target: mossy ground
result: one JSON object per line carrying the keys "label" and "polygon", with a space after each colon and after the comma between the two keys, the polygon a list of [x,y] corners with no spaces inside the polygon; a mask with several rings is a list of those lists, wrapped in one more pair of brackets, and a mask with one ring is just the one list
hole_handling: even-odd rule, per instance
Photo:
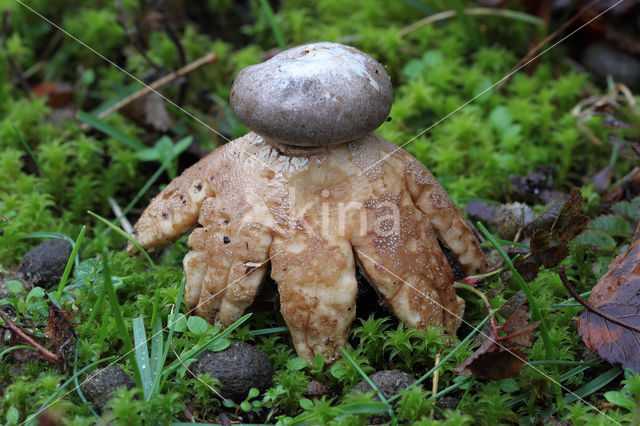
{"label": "mossy ground", "polygon": [[[602,92],[563,60],[568,53],[562,44],[544,55],[532,70],[518,72],[499,90],[492,89],[454,113],[446,116],[502,78],[527,51],[537,27],[493,16],[472,20],[483,40],[471,38],[464,20],[455,19],[423,27],[400,38],[399,31],[429,12],[449,10],[453,1],[322,0],[315,2],[292,0],[279,5],[275,20],[289,46],[320,40],[348,42],[385,63],[394,85],[393,119],[378,130],[385,138],[405,147],[436,175],[460,207],[472,197],[503,201],[513,198],[508,178],[551,165],[556,169],[555,189],[567,192],[574,186],[580,186],[592,214],[600,199],[587,177],[610,163],[612,145],[596,146],[580,132],[570,111],[586,95]],[[177,296],[182,273],[181,260],[187,249],[184,238],[155,259],[157,266],[151,269],[144,258],[129,258],[123,251],[125,240],[88,214],[88,210],[111,219],[110,197],[125,207],[160,165],[142,161],[140,154],[117,139],[95,131],[84,131],[76,119],[54,122],[45,100],[28,97],[20,89],[7,57],[24,70],[36,67],[29,81],[62,80],[76,83],[75,108],[90,112],[140,87],[126,75],[13,0],[0,0],[0,9],[11,8],[10,23],[0,65],[0,215],[5,217],[0,238],[0,267],[7,275],[40,239],[27,235],[39,232],[63,234],[75,240],[82,226],[88,226],[76,268],[61,301],[73,312],[78,334],[76,369],[108,356],[124,354],[119,330],[108,302],[97,315],[91,315],[103,284],[100,255],[106,247],[123,318],[131,335],[132,319],[141,316],[149,327],[155,306],[164,326]],[[582,309],[578,306],[556,306],[570,299],[554,271],[542,271],[532,286],[550,330],[559,365],[567,405],[558,408],[548,376],[557,377],[545,360],[542,341],[538,338],[528,358],[539,362],[509,379],[491,383],[457,376],[452,370],[474,350],[473,342],[459,349],[441,369],[439,389],[450,389],[458,404],[454,410],[436,410],[438,420],[430,420],[430,382],[406,394],[396,417],[410,422],[460,424],[538,423],[549,415],[579,425],[629,421],[634,413],[639,378],[631,373],[615,377],[607,386],[581,394],[602,413],[567,394],[602,379],[611,366],[583,361],[584,347],[571,319]],[[347,393],[363,377],[345,358],[329,369],[306,365],[296,358],[286,332],[254,336],[255,331],[284,325],[264,295],[264,306],[230,336],[257,344],[272,358],[276,372],[272,388],[240,408],[224,407],[208,387],[180,368],[163,383],[159,393],[149,401],[131,397],[141,389],[123,392],[111,404],[113,410],[104,417],[121,423],[185,421],[185,407],[199,419],[214,420],[221,409],[246,421],[275,422],[303,416],[312,423],[366,424],[367,415],[351,412],[356,402],[370,401]],[[178,11],[177,31],[187,59],[193,60],[213,50],[218,61],[191,74],[184,108],[232,139],[247,131],[230,115],[227,101],[233,77],[242,67],[260,61],[261,55],[278,44],[260,1],[209,0],[196,2],[199,14],[178,2],[166,2]],[[50,409],[70,425],[99,421],[71,385],[61,393],[58,387],[74,373],[61,370],[43,361],[20,363],[5,354],[0,365],[0,422],[22,422],[41,408],[53,394],[59,397]],[[384,319],[371,317],[354,324],[349,354],[365,373],[396,367],[418,378],[433,367],[436,354],[447,355],[456,345],[434,328],[425,332],[392,327]],[[135,76],[149,70],[148,60],[129,46],[124,30],[115,22],[119,13],[111,1],[79,2],[34,0],[27,4]],[[593,251],[574,245],[568,264],[579,291],[588,291],[620,248]],[[171,70],[181,66],[179,50],[165,31],[156,28],[145,35],[149,60]],[[225,141],[172,107],[173,127],[166,133],[175,141],[189,134],[205,149],[213,149]],[[108,125],[152,147],[162,135],[141,128],[116,113],[105,120]],[[21,305],[24,322],[40,335],[47,315],[44,294],[36,295]],[[490,300],[496,308],[518,290],[516,282],[495,280],[485,285],[483,291],[506,287]],[[188,328],[174,336],[175,351],[180,354],[207,339]],[[331,387],[331,396],[312,402],[301,398],[314,378]],[[165,172],[143,195],[129,215],[132,220],[169,179]],[[468,300],[465,321],[474,326],[484,318],[481,302],[469,294],[461,294]],[[623,388],[632,405],[604,405],[603,391]],[[631,170],[632,160],[620,158],[615,162],[614,182]],[[142,13],[137,0],[120,2],[133,17]],[[177,159],[180,170],[196,159],[185,153]],[[590,129],[604,135],[610,130],[594,119]],[[135,367],[126,356],[117,363],[131,373]],[[174,100],[180,89],[172,86],[163,93]],[[462,326],[460,338],[471,330]],[[167,364],[176,360],[170,352]]]}

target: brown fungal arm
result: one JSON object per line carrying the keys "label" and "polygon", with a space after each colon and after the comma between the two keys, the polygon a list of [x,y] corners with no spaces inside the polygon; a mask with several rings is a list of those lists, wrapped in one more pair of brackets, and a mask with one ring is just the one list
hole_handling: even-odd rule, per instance
{"label": "brown fungal arm", "polygon": [[314,236],[304,232],[296,232],[291,235],[275,237],[271,248],[272,262],[271,276],[278,284],[281,302],[281,312],[290,330],[294,345],[299,356],[311,363],[315,354],[321,354],[327,364],[333,363],[340,355],[338,348],[346,344],[349,328],[355,316],[355,301],[357,290],[354,259],[350,244],[345,240],[329,241],[319,236]]}
{"label": "brown fungal arm", "polygon": [[[143,248],[153,251],[173,242],[186,233],[197,223],[200,207],[204,199],[213,194],[205,177],[205,171],[212,166],[214,152],[186,170],[153,199],[150,204],[145,210],[134,227],[133,236]],[[127,249],[128,254],[135,254],[138,250],[129,242]]]}
{"label": "brown fungal arm", "polygon": [[252,303],[268,267],[268,255],[271,242],[271,231],[261,220],[264,213],[262,205],[258,204],[239,217],[230,217],[224,213],[224,205],[220,198],[207,198],[202,205],[199,222],[203,226],[194,230],[189,239],[189,245],[192,249],[183,260],[186,280],[185,299],[191,306],[196,306],[196,312],[211,323],[226,327],[241,317],[245,309]]}
{"label": "brown fungal arm", "polygon": [[398,152],[403,156],[406,167],[406,184],[415,204],[429,219],[433,228],[452,251],[460,263],[465,274],[469,275],[484,270],[486,263],[485,257],[475,236],[464,217],[455,206],[444,189],[431,173],[419,162],[409,154],[404,151]]}
{"label": "brown fungal arm", "polygon": [[427,217],[415,207],[409,195],[405,193],[398,204],[399,220],[397,231],[389,234],[376,232],[375,227],[369,227],[369,234],[351,239],[355,254],[370,283],[376,288],[389,304],[398,318],[407,326],[424,329],[430,325],[444,326],[453,334],[459,326],[465,303],[456,296],[453,286],[453,273],[436,239]]}

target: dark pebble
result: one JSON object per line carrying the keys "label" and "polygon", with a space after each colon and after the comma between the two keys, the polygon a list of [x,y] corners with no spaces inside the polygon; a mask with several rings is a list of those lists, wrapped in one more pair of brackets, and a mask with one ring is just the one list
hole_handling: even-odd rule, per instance
{"label": "dark pebble", "polygon": [[58,284],[63,274],[67,262],[72,250],[70,243],[62,239],[54,239],[45,242],[37,246],[28,252],[22,259],[18,268],[18,278],[22,281],[30,282],[34,285],[48,289]]}
{"label": "dark pebble", "polygon": [[[406,373],[399,370],[384,370],[375,373],[369,377],[378,388],[386,399],[393,397],[401,391],[409,386],[417,380],[414,377]],[[389,414],[376,414],[369,417],[370,424],[382,424],[390,422]],[[365,380],[361,380],[354,388],[351,392],[354,393],[358,392],[363,393],[368,393],[374,391]],[[398,407],[399,401],[396,401],[393,405],[394,410]],[[378,395],[374,395],[373,400],[379,401]]]}
{"label": "dark pebble", "polygon": [[273,373],[273,366],[267,355],[261,350],[245,342],[232,342],[228,348],[218,352],[206,351],[201,354],[194,366],[193,370],[197,373],[209,374],[212,378],[216,378],[222,384],[221,395],[238,403],[245,399],[251,388],[256,388],[261,392],[265,391],[271,384]]}
{"label": "dark pebble", "polygon": [[87,400],[92,403],[95,410],[102,413],[108,401],[115,396],[115,391],[123,386],[129,389],[133,388],[135,383],[121,368],[114,366],[110,366],[103,369],[94,371],[85,382],[81,386],[82,391]]}

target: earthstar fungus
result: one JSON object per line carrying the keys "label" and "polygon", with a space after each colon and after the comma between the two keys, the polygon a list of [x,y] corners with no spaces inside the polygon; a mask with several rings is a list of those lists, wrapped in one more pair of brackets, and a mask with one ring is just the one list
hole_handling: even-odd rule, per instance
{"label": "earthstar fungus", "polygon": [[[444,326],[453,334],[459,325],[465,305],[453,289],[453,273],[438,242],[444,243],[457,258],[466,275],[484,269],[485,260],[475,236],[432,173],[408,153],[373,132],[387,117],[393,100],[390,79],[379,62],[352,47],[324,42],[294,47],[263,63],[245,68],[238,75],[231,89],[231,105],[239,120],[253,131],[213,151],[170,183],[148,206],[135,226],[133,236],[144,248],[152,250],[169,244],[196,226],[189,238],[190,251],[184,258],[185,298],[205,320],[225,327],[238,319],[252,302],[270,264],[271,276],[278,285],[282,314],[289,327],[297,353],[308,361],[320,353],[328,364],[336,360],[355,316],[357,285],[355,276],[356,260],[371,284],[383,296],[400,320],[410,327]],[[128,252],[133,255],[137,249],[129,244]]]}

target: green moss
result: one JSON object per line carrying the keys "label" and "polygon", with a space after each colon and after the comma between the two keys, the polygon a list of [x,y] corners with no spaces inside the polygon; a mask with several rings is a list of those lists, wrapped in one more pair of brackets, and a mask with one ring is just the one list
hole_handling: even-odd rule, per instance
{"label": "green moss", "polygon": [[[486,42],[479,46],[469,38],[463,22],[453,19],[425,26],[400,38],[398,31],[422,17],[416,2],[371,0],[292,0],[277,3],[276,20],[289,46],[319,40],[347,42],[371,54],[385,65],[395,87],[391,119],[377,131],[415,156],[434,173],[457,202],[475,196],[499,201],[512,198],[509,179],[552,163],[556,170],[555,189],[567,190],[610,162],[612,145],[595,146],[579,129],[570,111],[588,93],[599,93],[586,76],[569,69],[562,61],[562,45],[545,55],[533,71],[519,71],[499,88],[493,86],[520,60],[537,30],[531,26],[494,17],[472,18]],[[88,72],[95,78],[86,80],[73,104],[89,111],[115,101],[140,88],[127,76],[67,36],[48,48],[57,30],[12,0],[0,0],[0,8],[12,7],[6,51],[0,52],[0,215],[4,216],[0,241],[0,269],[14,269],[25,252],[42,240],[24,237],[31,232],[57,232],[75,238],[83,224],[89,227],[65,298],[77,321],[79,367],[107,355],[123,356],[118,329],[108,303],[95,307],[102,287],[102,264],[97,257],[107,247],[122,313],[130,332],[131,320],[141,315],[148,325],[155,306],[164,326],[177,296],[186,238],[166,250],[152,270],[143,259],[132,259],[123,252],[124,240],[86,214],[87,209],[113,219],[109,197],[124,207],[157,169],[156,163],[141,163],[133,150],[114,139],[81,129],[76,119],[55,123],[45,101],[24,96],[5,60],[9,54],[24,70],[47,54],[44,67],[28,79],[32,84],[50,80],[78,81]],[[228,0],[203,1],[203,14],[221,20],[233,15],[234,27],[208,28],[193,20],[177,30],[189,62],[213,51],[218,60],[190,74],[185,109],[231,137],[239,137],[246,131],[230,113],[228,99],[232,80],[242,67],[259,62],[266,51],[278,45],[259,0],[248,1],[249,8],[238,10],[238,3]],[[287,333],[252,336],[252,330],[282,326],[281,319],[270,309],[255,315],[232,338],[252,341],[268,354],[277,371],[272,388],[251,402],[252,411],[269,414],[269,422],[307,414],[314,420],[350,424],[366,422],[367,414],[344,414],[346,404],[367,402],[348,397],[349,390],[363,378],[344,358],[325,370],[292,361],[296,356]],[[456,411],[444,411],[442,424],[538,422],[541,411],[551,405],[548,365],[526,368],[510,382],[459,381],[452,369],[471,353],[473,346],[460,349],[441,370],[439,390],[461,383],[453,394],[461,400]],[[348,353],[366,373],[396,367],[419,378],[432,367],[437,355],[445,356],[458,343],[435,328],[421,332],[388,325],[384,320],[372,317],[354,325]],[[147,59],[130,47],[116,19],[119,14],[111,1],[85,3],[36,0],[28,4],[137,77],[150,69]],[[158,397],[148,402],[132,398],[141,391],[122,392],[112,403],[113,411],[102,420],[137,421],[142,414],[150,420],[183,419],[184,407],[192,399],[202,415],[214,419],[223,403],[212,400],[211,389],[182,370],[168,377]],[[0,382],[4,391],[0,407],[0,423],[17,412],[21,422],[71,375],[50,369],[44,362],[17,363],[6,357],[0,367]],[[542,271],[532,285],[547,320],[559,360],[576,361],[582,358],[582,345],[572,320],[581,309],[556,307],[569,298],[553,271]],[[574,245],[568,265],[579,291],[589,290],[620,248],[597,251]],[[633,126],[610,130],[599,116],[584,123],[602,141],[618,138],[637,142],[640,118],[621,107],[615,115]],[[148,35],[148,58],[169,70],[181,66],[177,46],[160,28]],[[199,144],[209,150],[225,142],[174,109],[170,109],[176,126],[167,133],[174,138],[192,133]],[[425,390],[407,391],[399,417],[416,424],[437,424],[427,417],[432,404]],[[59,402],[66,423],[82,424],[98,421],[74,391]],[[152,147],[160,136],[136,125],[117,113],[106,118],[106,122]],[[573,403],[557,417],[578,424],[597,424],[607,418],[581,403]],[[312,379],[330,385],[332,398],[300,403]],[[467,304],[463,334],[484,317],[481,304],[466,294]],[[490,301],[497,308],[517,290],[515,283],[496,279],[485,284],[487,289],[507,288]],[[183,330],[174,334],[173,347],[180,354],[198,344],[198,337]],[[600,371],[600,366],[570,376],[562,385],[574,391]],[[133,219],[168,180],[163,176],[136,205],[129,217]],[[587,213],[596,214],[600,198],[592,185],[583,187]],[[626,175],[635,158],[618,155],[614,180]],[[420,2],[435,12],[451,9],[450,1]],[[124,9],[133,16],[143,15],[136,0],[122,1]],[[528,357],[533,360],[544,359],[543,346],[537,341]],[[630,418],[632,410],[608,409],[607,413],[621,420]],[[179,87],[162,89],[170,99],[176,99]],[[37,162],[26,152],[17,130],[36,157]],[[512,406],[508,403],[523,393],[528,398]],[[181,169],[194,159],[187,155],[180,158]],[[126,361],[122,366],[130,373],[136,368]],[[591,396],[600,406],[601,394]],[[86,323],[96,308],[93,324]],[[561,366],[561,375],[573,368]],[[185,303],[177,309],[187,312]]]}

